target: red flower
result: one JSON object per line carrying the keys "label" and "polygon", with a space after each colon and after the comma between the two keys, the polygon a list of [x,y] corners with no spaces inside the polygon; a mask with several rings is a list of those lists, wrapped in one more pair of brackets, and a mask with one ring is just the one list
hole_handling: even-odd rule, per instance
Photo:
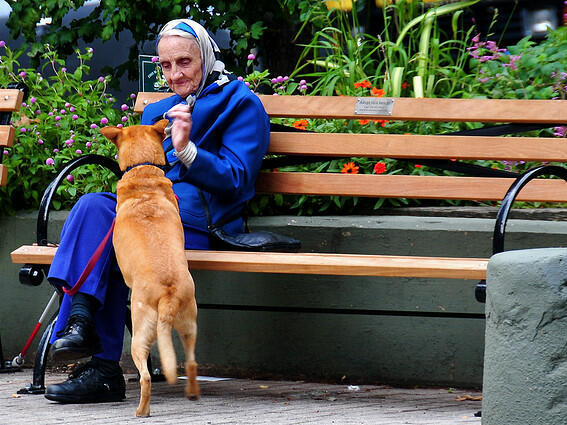
{"label": "red flower", "polygon": [[386,172],[387,170],[386,164],[383,162],[377,162],[374,166],[374,172],[377,174],[382,174]]}
{"label": "red flower", "polygon": [[293,123],[293,127],[297,129],[304,130],[306,130],[308,123],[308,121],[304,119],[302,120],[298,120]]}
{"label": "red flower", "polygon": [[402,89],[406,89],[410,87],[410,84],[406,82],[403,82],[402,85]]}
{"label": "red flower", "polygon": [[417,168],[422,168],[423,166],[419,164],[415,164],[414,167]]}
{"label": "red flower", "polygon": [[367,119],[362,119],[364,120],[358,120],[359,124],[364,125],[368,124],[371,121]]}
{"label": "red flower", "polygon": [[373,119],[374,123],[382,125],[381,126],[381,127],[385,127],[386,125],[389,121],[387,120],[374,120]]}
{"label": "red flower", "polygon": [[342,170],[341,169],[341,173],[350,174],[358,174],[359,167],[354,164],[354,162],[348,162],[350,163],[345,163]]}
{"label": "red flower", "polygon": [[373,87],[371,91],[371,94],[374,96],[379,97],[383,97],[385,94],[385,90],[383,89],[378,89],[375,87]]}
{"label": "red flower", "polygon": [[369,88],[371,87],[371,83],[369,81],[365,80],[364,80],[361,82],[354,83],[354,88]]}

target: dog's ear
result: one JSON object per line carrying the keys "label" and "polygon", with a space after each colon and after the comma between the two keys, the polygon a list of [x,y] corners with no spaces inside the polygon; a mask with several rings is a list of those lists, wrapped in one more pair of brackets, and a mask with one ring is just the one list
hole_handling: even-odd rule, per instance
{"label": "dog's ear", "polygon": [[114,126],[110,126],[108,127],[104,127],[99,130],[101,134],[102,134],[112,142],[117,145],[117,138],[121,132],[123,130],[119,128]]}
{"label": "dog's ear", "polygon": [[167,119],[163,119],[159,121],[152,126],[154,130],[156,130],[159,134],[164,135],[165,129],[169,122]]}

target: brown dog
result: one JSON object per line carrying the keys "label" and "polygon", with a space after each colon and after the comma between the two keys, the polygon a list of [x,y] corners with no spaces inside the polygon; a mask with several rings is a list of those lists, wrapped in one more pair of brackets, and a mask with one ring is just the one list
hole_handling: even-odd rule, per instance
{"label": "brown dog", "polygon": [[184,235],[176,198],[172,189],[172,183],[157,166],[166,164],[162,144],[167,120],[163,120],[152,126],[134,126],[126,128],[108,127],[101,129],[101,133],[118,147],[119,166],[124,173],[117,186],[117,211],[113,242],[118,263],[126,283],[132,289],[131,302],[133,331],[131,349],[132,356],[140,375],[141,394],[136,416],[150,416],[151,379],[147,366],[147,360],[151,347],[157,338],[162,367],[166,379],[171,384],[177,380],[177,363],[171,335],[172,327],[176,329],[184,345],[186,361],[185,366],[188,380],[185,392],[189,399],[199,398],[199,390],[194,352],[197,330],[196,318],[197,308],[194,293],[194,284],[188,269],[184,248]]}

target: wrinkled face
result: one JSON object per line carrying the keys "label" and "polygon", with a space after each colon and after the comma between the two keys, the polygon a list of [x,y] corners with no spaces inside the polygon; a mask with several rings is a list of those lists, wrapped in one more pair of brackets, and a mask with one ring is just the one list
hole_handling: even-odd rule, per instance
{"label": "wrinkled face", "polygon": [[189,39],[178,36],[165,36],[159,41],[158,48],[158,54],[160,63],[167,82],[172,91],[184,98],[191,94],[196,92],[200,84],[202,77],[202,63],[200,50],[197,44],[194,40]]}

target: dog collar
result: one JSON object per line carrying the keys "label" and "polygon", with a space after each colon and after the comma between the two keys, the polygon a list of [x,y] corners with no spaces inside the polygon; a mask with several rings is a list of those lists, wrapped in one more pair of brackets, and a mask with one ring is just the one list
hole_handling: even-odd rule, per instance
{"label": "dog collar", "polygon": [[126,173],[134,168],[138,167],[139,166],[149,165],[152,166],[159,168],[165,172],[166,171],[168,167],[165,165],[157,165],[150,162],[143,162],[145,163],[141,163],[130,166],[125,170],[125,174]]}

